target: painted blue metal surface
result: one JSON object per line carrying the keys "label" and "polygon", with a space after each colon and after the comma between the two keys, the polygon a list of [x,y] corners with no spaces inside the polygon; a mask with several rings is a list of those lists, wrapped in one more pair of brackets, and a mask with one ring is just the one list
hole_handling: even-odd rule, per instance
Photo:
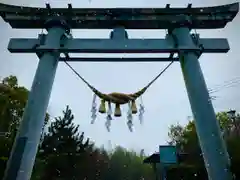
{"label": "painted blue metal surface", "polygon": [[125,58],[118,57],[120,58],[113,57],[115,58],[108,57],[104,58],[92,57],[72,57],[67,59],[62,57],[58,60],[61,61],[84,62],[155,62],[172,61],[179,61],[179,58],[170,58],[152,57],[144,58],[146,57],[142,57],[136,58],[138,57],[129,58],[123,57]]}
{"label": "painted blue metal surface", "polygon": [[[71,53],[166,53],[177,52],[183,50],[187,50],[192,52],[201,50],[201,48],[197,47],[193,44],[189,45],[184,44],[179,46],[178,48],[174,47],[173,43],[168,41],[164,39],[125,39],[121,40],[103,39],[69,39],[64,47],[60,47],[60,52]],[[12,38],[9,43],[8,50],[13,53],[31,53],[49,51],[54,51],[56,47],[49,47],[47,48],[43,46],[37,47],[35,46],[39,43],[39,39],[16,39]],[[207,53],[225,53],[229,51],[229,45],[227,39],[214,39],[208,38],[210,39],[200,39],[199,42],[203,47],[202,52]]]}
{"label": "painted blue metal surface", "polygon": [[[38,66],[34,79],[31,90],[25,110],[19,131],[9,160],[5,174],[4,180],[13,180],[11,174],[15,173],[18,177],[14,177],[14,180],[29,180],[31,176],[32,171],[38,146],[47,108],[56,71],[58,64],[59,52],[55,52],[53,53],[45,53],[40,60]],[[47,36],[46,43],[58,49],[60,45],[60,37],[64,34],[65,30],[61,28],[51,28]],[[21,143],[20,139],[26,139],[26,141],[23,148],[16,148],[22,146],[18,144]],[[14,166],[19,163],[19,166]],[[18,152],[16,155],[16,150]],[[21,149],[21,151],[18,150]]]}
{"label": "painted blue metal surface", "polygon": [[177,151],[176,146],[166,145],[161,145],[163,146],[159,146],[159,156],[160,160],[159,169],[160,167],[161,180],[165,180],[167,179],[166,168],[166,167],[170,165],[178,163],[177,162]]}
{"label": "painted blue metal surface", "polygon": [[[201,69],[197,56],[193,53],[188,53],[180,52],[180,61],[183,75],[189,99],[191,106],[192,111],[195,121],[196,128],[206,167],[208,173],[209,179],[214,180],[229,180],[233,178],[229,170],[230,162],[227,150],[220,132],[219,124],[216,118],[212,103],[208,93],[207,87]],[[182,28],[180,29],[176,29],[172,32],[176,35],[179,45],[193,45],[192,39],[189,34],[189,28]],[[211,42],[209,42],[209,46],[211,46]]]}
{"label": "painted blue metal surface", "polygon": [[164,146],[159,146],[160,162],[161,164],[165,165],[176,164],[177,162],[177,151],[176,146],[173,146],[168,145]]}

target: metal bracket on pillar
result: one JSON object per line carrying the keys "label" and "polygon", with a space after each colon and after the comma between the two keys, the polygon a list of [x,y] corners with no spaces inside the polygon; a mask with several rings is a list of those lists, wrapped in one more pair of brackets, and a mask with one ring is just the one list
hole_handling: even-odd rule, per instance
{"label": "metal bracket on pillar", "polygon": [[[193,53],[199,58],[203,52],[204,50],[204,46],[200,42],[199,34],[191,34],[191,36],[194,46],[195,44],[196,50],[191,53]],[[172,44],[173,44],[175,48],[178,48],[179,46],[178,39],[176,35],[172,32],[172,30],[167,31],[169,32],[166,36],[166,40],[167,40]],[[183,50],[179,49],[178,53],[184,53],[186,54],[190,51],[186,50]]]}
{"label": "metal bracket on pillar", "polygon": [[199,58],[203,52],[204,48],[204,47],[200,42],[200,35],[198,34],[191,34],[192,39],[194,44],[201,49],[199,50],[201,51],[198,51],[194,52],[197,57]]}
{"label": "metal bracket on pillar", "polygon": [[113,31],[111,31],[110,35],[110,39],[115,39],[113,40],[117,39],[115,40],[119,39],[123,40],[124,39],[128,39],[128,34],[126,30],[124,29],[126,28],[120,27],[113,29]]}
{"label": "metal bracket on pillar", "polygon": [[[39,42],[35,45],[34,49],[38,48],[37,47],[45,45],[46,37],[48,35],[41,33],[43,34],[39,34],[38,37]],[[37,55],[39,59],[43,56],[44,52],[36,52]]]}
{"label": "metal bracket on pillar", "polygon": [[[48,35],[41,33],[43,34],[39,34],[38,36],[38,40],[39,40],[37,44],[35,45],[34,49],[36,49],[37,48],[45,45],[46,37]],[[68,39],[72,39],[73,38],[71,33],[66,33],[68,32],[64,33],[62,37],[61,38],[60,43],[60,47],[65,47],[63,46],[67,43]],[[44,53],[45,52],[36,52],[37,55],[39,59],[41,58]]]}

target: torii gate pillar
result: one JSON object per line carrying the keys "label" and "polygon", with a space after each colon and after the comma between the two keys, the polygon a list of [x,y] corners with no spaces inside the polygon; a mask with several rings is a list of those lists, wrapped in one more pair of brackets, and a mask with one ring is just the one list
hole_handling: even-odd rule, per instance
{"label": "torii gate pillar", "polygon": [[[24,113],[20,128],[19,129],[17,137],[15,140],[14,146],[11,152],[10,158],[8,161],[7,168],[5,172],[4,180],[28,180],[30,179],[36,155],[41,134],[42,126],[43,126],[46,112],[49,101],[52,88],[60,55],[58,51],[54,52],[47,52],[43,54],[40,58],[38,66],[33,82],[31,90],[29,95],[28,100]],[[45,45],[59,49],[60,47],[60,41],[65,32],[67,27],[64,21],[60,20],[50,20],[46,25],[48,30],[48,34],[46,37]]]}
{"label": "torii gate pillar", "polygon": [[[187,91],[192,111],[195,121],[196,130],[198,135],[199,141],[204,159],[206,168],[208,172],[208,176],[209,180],[229,180],[233,178],[229,170],[230,168],[230,161],[220,130],[219,124],[216,118],[212,103],[209,95],[202,71],[198,60],[198,56],[196,53],[186,52],[186,53],[180,51],[179,55],[181,67]],[[194,44],[188,28],[180,28],[172,31],[172,34],[176,37],[178,45],[194,46]]]}

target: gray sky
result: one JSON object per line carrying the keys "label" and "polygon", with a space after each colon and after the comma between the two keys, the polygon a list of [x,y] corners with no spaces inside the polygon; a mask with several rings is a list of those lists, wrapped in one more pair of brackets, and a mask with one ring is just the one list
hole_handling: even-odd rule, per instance
{"label": "gray sky", "polygon": [[[156,151],[161,144],[166,144],[169,135],[167,135],[169,126],[176,123],[187,124],[187,117],[192,115],[179,63],[174,63],[154,85],[147,91],[143,97],[144,104],[146,109],[144,116],[144,125],[139,125],[137,115],[134,120],[134,132],[130,133],[126,125],[126,116],[127,108],[123,107],[123,117],[115,119],[112,125],[110,134],[107,132],[104,125],[105,121],[105,116],[99,115],[94,125],[90,124],[92,93],[83,82],[78,79],[63,63],[59,63],[49,105],[49,111],[52,116],[59,116],[67,104],[71,107],[75,116],[75,123],[80,124],[80,129],[98,145],[103,145],[108,148],[111,140],[112,146],[119,145],[139,151],[144,148],[146,153],[150,153]],[[73,67],[91,83],[104,92],[134,92],[145,85],[163,69],[167,64],[166,62],[152,63],[72,63]],[[233,22],[229,23],[225,29],[217,30],[208,30],[196,31],[201,33],[201,37],[218,38],[228,38],[231,49],[228,54],[205,54],[201,56],[200,61],[208,88],[215,88],[219,85],[224,84],[224,81],[228,81],[240,76],[239,68],[240,64],[239,53],[239,48],[240,36],[236,33],[240,31],[240,15],[238,15]],[[11,75],[17,75],[20,84],[30,89],[33,78],[37,67],[38,59],[35,54],[10,54],[7,50],[7,46],[10,38],[21,38],[36,37],[42,30],[14,30],[0,18],[0,28],[1,32],[0,51],[1,56],[0,77],[2,78]],[[136,1],[118,0],[75,0],[71,1],[61,0],[53,0],[49,1],[43,0],[0,0],[3,3],[18,5],[43,7],[47,1],[54,7],[67,7],[67,3],[72,3],[73,7],[164,7],[167,3],[174,7],[186,7],[188,3],[193,3],[193,7],[206,6],[212,6],[236,2],[233,0],[193,0],[189,1],[185,0],[140,0]],[[217,98],[213,103],[216,112],[231,108],[240,111],[240,95],[237,91],[240,86],[238,81],[238,85],[231,88],[224,88],[212,95],[217,96]],[[107,38],[109,34],[109,30],[73,30],[73,36],[80,38]],[[164,38],[164,31],[134,31],[129,31],[130,38]]]}

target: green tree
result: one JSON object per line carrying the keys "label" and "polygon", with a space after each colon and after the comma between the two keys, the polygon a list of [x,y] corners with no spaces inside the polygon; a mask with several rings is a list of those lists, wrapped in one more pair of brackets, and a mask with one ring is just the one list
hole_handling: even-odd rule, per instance
{"label": "green tree", "polygon": [[[21,86],[18,85],[18,81],[16,76],[8,76],[10,77],[6,77],[1,81],[0,86],[0,179],[2,178],[6,165],[12,146],[15,137],[17,133],[18,128],[21,121],[25,106],[27,102],[28,92],[29,92],[25,87]],[[48,113],[46,116],[45,122],[45,126],[46,124],[49,118],[49,117]]]}
{"label": "green tree", "polygon": [[26,104],[27,100],[28,90],[22,86],[18,86],[18,82],[16,76],[10,76],[3,79],[0,85],[0,131],[15,135],[15,131],[19,124],[24,111],[24,108]]}
{"label": "green tree", "polygon": [[[16,76],[11,76],[4,78],[0,84],[0,132],[2,136],[6,134],[12,138],[15,138],[16,132],[19,126],[27,101],[28,94],[29,92],[25,87],[21,86],[18,85],[18,81]],[[43,128],[45,127],[49,119],[49,114],[46,114],[45,122]]]}
{"label": "green tree", "polygon": [[[204,167],[204,163],[202,154],[197,135],[195,126],[194,121],[190,121],[186,126],[182,126],[178,124],[170,126],[169,134],[170,140],[169,144],[175,144],[180,152],[188,153],[186,157],[181,165],[174,168],[174,171],[178,171],[184,172],[180,170],[184,168],[191,174],[198,174],[198,177],[195,176],[195,178],[202,178],[206,175],[206,171]],[[239,167],[240,161],[240,157],[238,152],[240,151],[240,140],[239,142],[240,137],[236,132],[235,134],[236,128],[232,121],[229,117],[226,112],[221,112],[216,114],[217,119],[219,122],[221,130],[228,147],[228,151],[232,161],[233,172],[236,174],[237,173],[236,168],[238,164]]]}
{"label": "green tree", "polygon": [[21,119],[27,99],[28,91],[25,87],[18,86],[17,78],[14,76],[10,76],[3,79],[0,84],[0,139],[0,179],[3,177],[4,171],[11,149],[15,135],[16,135],[17,129]]}
{"label": "green tree", "polygon": [[83,155],[81,160],[82,161],[78,163],[81,165],[79,169],[80,170],[82,175],[82,179],[95,180],[106,180],[106,177],[108,177],[109,159],[109,157],[107,153],[104,149],[94,148],[94,150],[92,151],[86,151]]}
{"label": "green tree", "polygon": [[143,165],[143,161],[144,157],[137,153],[133,151],[129,151],[119,146],[109,155],[110,157],[109,167],[108,172],[108,176],[105,178],[108,180],[114,179],[118,180],[127,179],[125,180],[140,179],[144,179],[149,180],[154,178],[154,173],[153,169],[150,165],[144,164]]}
{"label": "green tree", "polygon": [[79,169],[82,166],[81,162],[84,158],[85,152],[87,151],[91,152],[93,148],[93,144],[90,144],[89,139],[84,142],[84,133],[79,134],[78,130],[80,126],[73,124],[74,116],[68,106],[64,112],[62,117],[55,118],[55,121],[51,123],[47,133],[45,135],[39,149],[38,160],[45,164],[42,172],[41,178],[50,180],[59,178],[62,179],[76,179],[82,176]]}

